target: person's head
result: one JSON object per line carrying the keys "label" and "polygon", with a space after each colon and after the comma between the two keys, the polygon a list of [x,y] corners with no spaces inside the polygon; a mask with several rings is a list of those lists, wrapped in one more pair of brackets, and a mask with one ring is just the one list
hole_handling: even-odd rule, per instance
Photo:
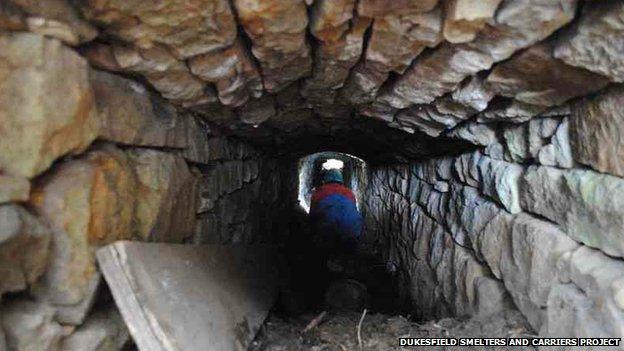
{"label": "person's head", "polygon": [[341,171],[337,169],[329,169],[324,172],[322,179],[322,183],[324,184],[333,183],[337,183],[342,184],[343,182],[343,177]]}

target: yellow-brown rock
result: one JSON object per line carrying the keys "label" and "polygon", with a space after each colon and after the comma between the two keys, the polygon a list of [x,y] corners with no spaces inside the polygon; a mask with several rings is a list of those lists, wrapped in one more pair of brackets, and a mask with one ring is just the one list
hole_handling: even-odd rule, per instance
{"label": "yellow-brown rock", "polygon": [[311,55],[306,39],[306,28],[308,24],[308,19],[306,11],[306,6],[303,0],[234,0],[240,23],[251,40],[253,54],[260,62],[264,85],[265,89],[269,92],[277,92],[292,82],[310,73],[311,67]]}
{"label": "yellow-brown rock", "polygon": [[228,0],[169,0],[156,2],[136,0],[116,0],[108,1],[89,0],[79,2],[86,17],[106,27],[106,33],[132,44],[141,49],[149,49],[160,44],[166,46],[178,58],[182,59],[227,47],[233,43],[236,36],[236,25]]}
{"label": "yellow-brown rock", "polygon": [[445,4],[444,36],[447,41],[454,43],[468,42],[474,40],[478,32],[485,26],[487,22],[494,18],[495,12],[502,0],[448,0]]}
{"label": "yellow-brown rock", "polygon": [[[371,102],[391,71],[403,73],[415,57],[428,47],[433,47],[442,41],[442,23],[443,13],[440,6],[426,13],[418,13],[414,9],[414,13],[391,15],[375,19],[365,55],[365,60],[357,66],[343,90],[344,95],[351,103],[358,104]],[[415,3],[413,5],[419,8],[419,4]]]}
{"label": "yellow-brown rock", "polygon": [[453,45],[447,44],[442,45],[429,55],[417,59],[411,67],[389,87],[387,91],[379,96],[379,100],[396,108],[406,108],[412,105],[430,103],[441,96],[456,89],[464,79],[478,72],[489,69],[497,62],[507,59],[518,50],[529,47],[547,37],[574,18],[577,0],[550,0],[546,1],[530,0],[504,2],[500,6],[492,23],[481,30],[473,42]]}
{"label": "yellow-brown rock", "polygon": [[140,49],[122,46],[113,46],[113,55],[115,60],[122,70],[129,71],[141,74],[145,77],[162,96],[177,103],[191,106],[218,101],[215,94],[205,83],[191,73],[185,63],[176,59],[164,46],[154,46],[148,49]]}
{"label": "yellow-brown rock", "polygon": [[159,242],[180,242],[193,235],[195,228],[195,211],[198,194],[197,178],[191,173],[183,158],[169,153],[146,149],[130,149],[128,155],[138,178],[136,213],[137,235],[141,240]]}
{"label": "yellow-brown rock", "polygon": [[358,5],[358,14],[361,16],[373,18],[378,17],[382,17],[391,14],[397,15],[398,14],[425,12],[432,10],[438,2],[438,0],[396,0],[392,1],[380,0],[361,0]]}
{"label": "yellow-brown rock", "polygon": [[197,56],[189,60],[189,66],[192,73],[202,79],[215,85],[218,93],[219,100],[223,105],[236,107],[241,105],[248,101],[249,97],[258,97],[262,95],[263,86],[261,77],[258,70],[255,66],[250,54],[239,39],[231,47],[221,50]]}
{"label": "yellow-brown rock", "polygon": [[23,33],[0,34],[0,116],[0,172],[31,178],[47,169],[55,159],[69,153],[80,153],[96,138],[99,127],[93,94],[88,80],[89,69],[87,63],[77,53],[61,44],[58,40],[45,38],[39,35]]}
{"label": "yellow-brown rock", "polygon": [[99,147],[80,158],[62,163],[55,168],[55,172],[44,177],[35,188],[31,201],[32,206],[51,226],[53,242],[49,266],[41,281],[35,285],[36,295],[56,305],[69,306],[79,305],[86,299],[92,298],[94,280],[98,277],[93,253],[94,247],[115,241],[130,238],[134,229],[133,224],[137,187],[136,178],[128,159],[122,151],[109,145]]}
{"label": "yellow-brown rock", "polygon": [[166,72],[187,71],[183,62],[175,58],[170,51],[161,45],[155,45],[147,49],[128,46],[112,45],[113,57],[121,69],[146,75]]}
{"label": "yellow-brown rock", "polygon": [[312,9],[310,28],[311,33],[318,39],[323,42],[335,42],[348,31],[350,23],[354,16],[354,12],[355,0],[340,0],[334,1],[320,0],[314,2]]}
{"label": "yellow-brown rock", "polygon": [[375,23],[366,55],[368,61],[376,62],[386,72],[393,71],[402,74],[415,57],[421,53],[427,47],[433,47],[441,42],[442,8],[437,8],[429,12],[406,15],[388,16],[375,20]]}
{"label": "yellow-brown rock", "polygon": [[[97,62],[98,67],[123,71],[128,71],[141,74],[166,98],[177,104],[187,107],[203,106],[217,102],[216,94],[212,88],[189,71],[185,60],[198,55],[218,53],[231,47],[235,42],[237,33],[235,20],[228,0],[198,0],[186,1],[174,0],[156,3],[147,3],[139,1],[112,1],[102,2],[93,0],[81,2],[81,8],[88,18],[106,27],[106,33],[125,41],[126,45],[115,44],[111,58],[110,51],[100,46],[90,47],[87,51],[89,58]],[[236,81],[229,86],[237,86]]]}
{"label": "yellow-brown rock", "polygon": [[136,179],[128,159],[122,151],[112,146],[107,146],[89,153],[86,157],[93,169],[90,197],[90,203],[91,213],[88,230],[88,238],[91,245],[101,246],[117,240],[131,238],[136,195]]}
{"label": "yellow-brown rock", "polygon": [[353,0],[327,1],[316,1],[312,10],[312,21],[310,25],[312,34],[319,40],[319,44],[315,52],[315,56],[312,77],[304,81],[302,89],[302,95],[315,102],[324,103],[333,103],[335,90],[341,87],[348,76],[351,68],[361,56],[364,39],[364,33],[371,23],[370,19],[353,16],[355,3]]}

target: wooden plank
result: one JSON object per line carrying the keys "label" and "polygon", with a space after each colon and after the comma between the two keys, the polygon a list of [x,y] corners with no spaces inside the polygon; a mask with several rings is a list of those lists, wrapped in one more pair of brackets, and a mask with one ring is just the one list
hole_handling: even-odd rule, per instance
{"label": "wooden plank", "polygon": [[97,250],[97,256],[100,267],[132,336],[141,351],[167,351],[246,350],[264,320],[277,295],[276,251],[268,246],[189,245],[129,242],[118,242]]}

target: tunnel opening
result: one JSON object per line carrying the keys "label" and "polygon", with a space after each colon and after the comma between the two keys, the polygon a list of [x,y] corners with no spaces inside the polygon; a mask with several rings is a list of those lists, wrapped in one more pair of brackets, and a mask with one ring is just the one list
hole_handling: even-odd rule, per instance
{"label": "tunnel opening", "polygon": [[[344,186],[340,192],[340,196],[353,196],[354,210],[359,212],[358,216],[363,216],[364,197],[368,184],[368,166],[364,160],[352,155],[331,151],[324,151],[305,156],[296,160],[297,181],[296,194],[299,206],[294,206],[290,232],[286,238],[284,254],[290,268],[290,285],[284,293],[293,295],[284,297],[285,300],[294,299],[296,294],[301,300],[302,306],[282,306],[286,314],[294,315],[325,308],[337,308],[341,310],[355,310],[373,306],[379,311],[397,312],[396,286],[391,275],[385,270],[385,265],[366,249],[367,239],[366,228],[359,229],[355,232],[340,234],[336,232],[330,236],[344,235],[353,237],[356,246],[340,249],[327,243],[332,240],[324,232],[333,230],[336,219],[331,212],[328,218],[309,212],[314,192],[320,193],[317,200],[321,203],[325,197],[335,193],[324,193],[325,176],[329,170],[337,170],[341,176],[340,184]],[[328,211],[346,211],[337,203],[330,206]],[[316,222],[327,222],[329,226],[319,230]],[[348,228],[355,218],[349,217],[345,224]],[[353,296],[341,296],[349,293]],[[290,304],[295,301],[283,301]]]}
{"label": "tunnel opening", "polygon": [[356,199],[357,208],[362,208],[362,197],[367,185],[367,180],[368,172],[366,162],[358,157],[349,154],[329,151],[324,151],[305,156],[298,160],[298,172],[299,176],[298,191],[298,198],[299,204],[308,214],[310,209],[310,203],[313,189],[321,185],[322,172],[329,169],[340,169],[344,178],[344,184],[352,190]]}
{"label": "tunnel opening", "polygon": [[[624,5],[623,1],[527,0],[486,1],[468,0],[387,1],[371,0],[169,0],[156,4],[141,1],[1,0],[0,9],[0,351],[113,351],[127,348],[205,350],[215,339],[223,350],[345,349],[396,350],[398,336],[447,337],[624,337],[624,178],[623,114],[624,94]],[[324,163],[339,160],[345,185],[353,192],[364,230],[356,252],[332,257],[315,234],[308,214],[313,190],[321,186]],[[278,251],[257,261],[250,248]],[[268,271],[281,274],[274,284],[260,277]],[[330,312],[303,333],[323,310]]]}

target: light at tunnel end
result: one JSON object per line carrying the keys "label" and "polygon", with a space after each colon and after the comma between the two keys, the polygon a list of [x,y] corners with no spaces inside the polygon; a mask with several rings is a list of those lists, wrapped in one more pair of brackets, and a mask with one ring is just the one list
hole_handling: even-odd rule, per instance
{"label": "light at tunnel end", "polygon": [[328,159],[327,161],[323,163],[322,167],[324,170],[335,169],[342,169],[344,166],[344,162],[340,160],[334,159]]}

